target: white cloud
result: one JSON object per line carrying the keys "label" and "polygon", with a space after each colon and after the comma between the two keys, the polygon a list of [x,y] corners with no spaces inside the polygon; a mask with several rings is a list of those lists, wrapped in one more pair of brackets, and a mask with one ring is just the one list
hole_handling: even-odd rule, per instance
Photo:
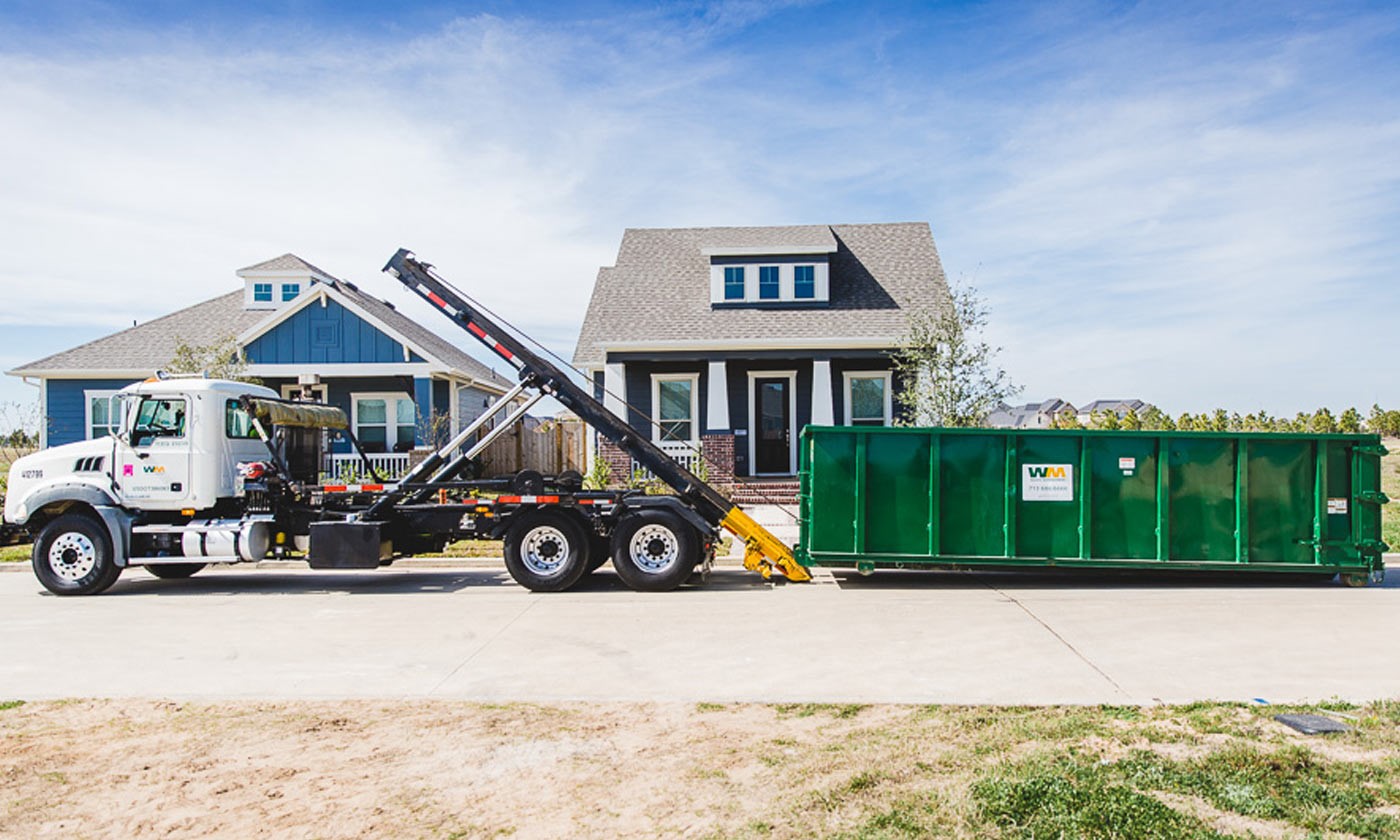
{"label": "white cloud", "polygon": [[[1292,410],[1298,403],[1396,401],[1396,366],[1366,365],[1394,350],[1384,312],[1395,311],[1400,130],[1395,73],[1363,73],[1394,15],[1355,21],[1311,20],[1286,35],[1218,30],[1204,13],[1168,21],[1059,7],[1022,24],[969,16],[945,23],[982,30],[966,35],[887,16],[868,31],[847,27],[839,9],[738,2],[678,13],[644,10],[567,25],[477,16],[407,38],[264,29],[213,36],[178,30],[93,34],[69,46],[0,53],[0,105],[12,125],[0,137],[0,286],[7,295],[3,323],[127,325],[233,288],[235,268],[291,250],[400,304],[408,299],[376,271],[395,247],[410,246],[457,284],[568,355],[598,266],[611,263],[623,227],[928,219],[952,276],[972,276],[990,297],[1007,364],[1033,397],[1144,396],[1176,409],[1222,405]],[[787,23],[820,19],[843,31],[811,51],[778,38]],[[767,25],[772,49],[756,50],[744,33]]]}

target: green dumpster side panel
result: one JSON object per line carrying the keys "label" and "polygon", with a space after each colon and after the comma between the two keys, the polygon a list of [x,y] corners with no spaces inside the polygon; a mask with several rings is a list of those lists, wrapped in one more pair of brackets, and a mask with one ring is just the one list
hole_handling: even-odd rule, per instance
{"label": "green dumpster side panel", "polygon": [[1223,569],[1358,574],[1382,569],[1380,530],[1380,441],[1375,435],[1348,435],[842,427],[807,427],[802,434],[799,561],[808,565],[1064,565],[1089,567]]}

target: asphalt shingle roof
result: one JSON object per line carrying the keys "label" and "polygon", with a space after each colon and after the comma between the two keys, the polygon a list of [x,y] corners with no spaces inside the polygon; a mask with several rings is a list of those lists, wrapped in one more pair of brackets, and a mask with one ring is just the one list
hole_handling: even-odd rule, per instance
{"label": "asphalt shingle roof", "polygon": [[[243,289],[238,290],[18,367],[10,373],[28,375],[56,371],[90,371],[100,375],[103,371],[152,372],[170,362],[180,341],[200,346],[244,333],[273,314],[272,310],[245,310]],[[475,379],[508,388],[511,383],[466,352],[397,310],[390,304],[363,292],[353,284],[339,279],[290,253],[239,271],[268,270],[308,271],[329,279],[331,285],[370,315],[408,340],[414,348]]]}
{"label": "asphalt shingle roof", "polygon": [[[892,223],[882,224],[660,229],[626,229],[614,267],[600,268],[574,355],[573,364],[593,367],[604,362],[604,346],[620,342],[730,340],[789,338],[814,339],[870,338],[887,339],[892,347],[907,330],[907,311],[942,307],[949,300],[947,282],[927,223]],[[772,255],[783,255],[783,247],[831,244],[829,302],[825,307],[791,308],[714,308],[710,298],[710,257],[702,253],[709,248],[773,248]]]}
{"label": "asphalt shingle roof", "polygon": [[208,344],[242,332],[270,315],[268,311],[251,311],[243,309],[244,291],[235,291],[18,367],[11,372],[17,374],[32,374],[44,372],[90,370],[96,373],[115,371],[151,373],[170,362],[180,341],[195,345]]}

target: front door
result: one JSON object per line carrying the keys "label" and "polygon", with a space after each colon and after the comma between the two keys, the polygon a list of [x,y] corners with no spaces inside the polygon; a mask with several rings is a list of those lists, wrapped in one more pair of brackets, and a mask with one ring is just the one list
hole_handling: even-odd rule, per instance
{"label": "front door", "polygon": [[787,378],[759,378],[754,379],[754,396],[756,435],[754,440],[755,474],[786,474],[791,472],[791,445],[790,434],[791,418],[790,391],[791,381]]}

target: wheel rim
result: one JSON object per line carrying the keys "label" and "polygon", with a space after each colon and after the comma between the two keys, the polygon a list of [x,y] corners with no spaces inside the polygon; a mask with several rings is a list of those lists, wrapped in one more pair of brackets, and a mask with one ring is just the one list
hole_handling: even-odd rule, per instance
{"label": "wheel rim", "polygon": [[546,577],[557,575],[565,569],[573,553],[567,537],[557,528],[550,526],[538,526],[527,532],[521,546],[521,556],[524,563],[531,572]]}
{"label": "wheel rim", "polygon": [[636,567],[642,571],[653,574],[664,572],[677,562],[680,552],[679,540],[672,529],[659,524],[648,524],[639,529],[632,537],[629,543],[629,556]]}
{"label": "wheel rim", "polygon": [[58,536],[51,545],[48,554],[48,561],[51,569],[60,578],[70,581],[77,581],[89,575],[96,566],[97,554],[95,545],[86,535],[76,532],[67,532]]}

